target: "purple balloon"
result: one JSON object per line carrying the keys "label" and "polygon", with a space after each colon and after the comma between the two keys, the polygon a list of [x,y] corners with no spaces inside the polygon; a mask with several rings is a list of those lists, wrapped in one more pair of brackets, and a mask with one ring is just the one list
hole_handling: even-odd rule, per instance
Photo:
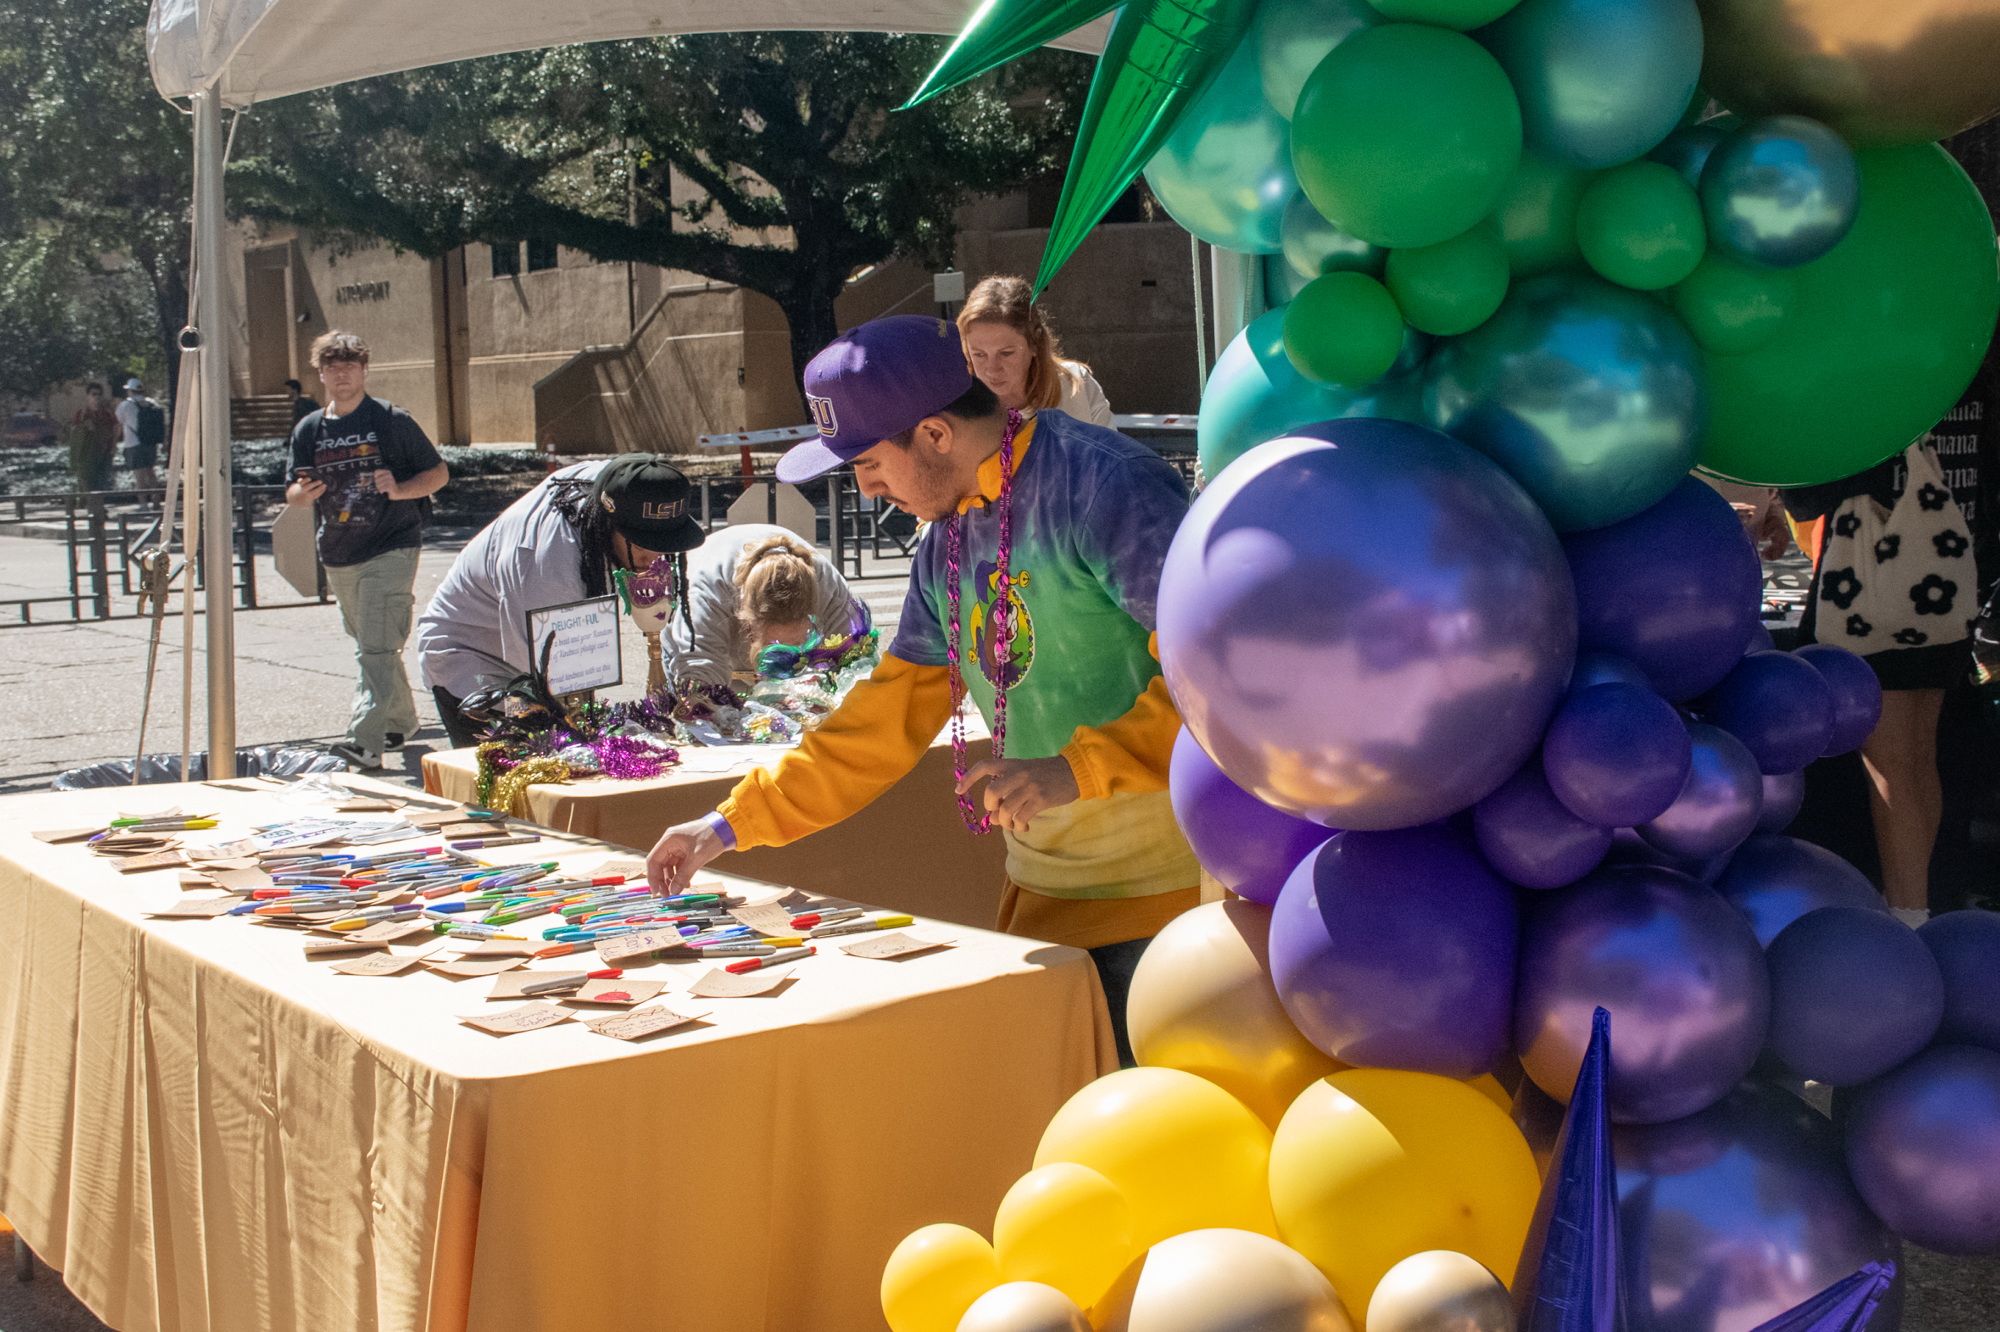
{"label": "purple balloon", "polygon": [[[1846,1175],[1839,1133],[1829,1121],[1795,1097],[1771,1087],[1746,1085],[1702,1113],[1667,1124],[1619,1127],[1613,1131],[1630,1332],[1748,1332],[1868,1264],[1899,1261],[1902,1243],[1867,1208]],[[1900,1280],[1868,1326],[1874,1332],[1894,1332],[1901,1317]]]}
{"label": "purple balloon", "polygon": [[1644,671],[1624,658],[1605,652],[1578,652],[1568,688],[1568,695],[1573,696],[1599,684],[1612,683],[1623,683],[1651,690],[1651,683]]}
{"label": "purple balloon", "polygon": [[1623,655],[1646,672],[1655,690],[1674,703],[1690,699],[1718,683],[1736,663],[1759,621],[1762,574],[1758,557],[1728,500],[1690,476],[1653,507],[1609,527],[1566,535],[1563,540],[1575,580],[1580,648]]}
{"label": "purple balloon", "polygon": [[1744,841],[1715,885],[1717,891],[1747,918],[1761,946],[1768,947],[1781,931],[1806,913],[1831,906],[1866,909],[1888,916],[1887,904],[1865,876],[1835,853],[1803,840],[1774,834],[1755,834]]}
{"label": "purple balloon", "polygon": [[1692,747],[1686,727],[1672,706],[1647,687],[1609,682],[1570,696],[1557,711],[1544,738],[1543,763],[1551,790],[1574,815],[1605,828],[1634,826],[1662,814],[1675,802],[1688,778]]}
{"label": "purple balloon", "polygon": [[1159,649],[1166,680],[1188,729],[1230,778],[1261,801],[1328,826],[1379,830],[1423,824],[1472,805],[1498,787],[1532,752],[1571,671],[1575,638],[1574,602],[1561,549],[1545,518],[1518,484],[1477,451],[1428,429],[1388,420],[1348,419],[1312,427],[1326,439],[1295,437],[1268,442],[1247,453],[1204,489],[1178,530],[1162,570],[1158,602]]}
{"label": "purple balloon", "polygon": [[1937,1031],[1945,1007],[1945,988],[1938,964],[1914,931],[1890,914],[1865,908],[1833,906],[1809,911],[1780,932],[1765,952],[1771,979],[1770,1050],[1800,1077],[1835,1086],[1851,1086],[1881,1075],[1923,1049]]}
{"label": "purple balloon", "polygon": [[1474,824],[1477,844],[1489,864],[1510,880],[1527,888],[1548,889],[1576,881],[1598,865],[1611,845],[1612,831],[1580,820],[1556,798],[1543,776],[1540,763],[1532,759],[1509,780],[1475,807]]}
{"label": "purple balloon", "polygon": [[1640,836],[1656,847],[1680,857],[1705,859],[1731,850],[1753,831],[1762,812],[1762,775],[1748,749],[1732,735],[1712,725],[1692,723],[1686,727],[1692,744],[1692,764],[1681,793],[1663,814],[1634,828]]}
{"label": "purple balloon", "polygon": [[1735,849],[1710,858],[1681,858],[1666,853],[1648,843],[1632,829],[1624,828],[1613,831],[1613,843],[1604,862],[1607,867],[1628,866],[1649,866],[1674,870],[1707,885],[1713,886],[1729,866]]}
{"label": "purple balloon", "polygon": [[1289,874],[1308,853],[1333,835],[1332,830],[1282,813],[1237,787],[1206,754],[1185,727],[1177,737],[1170,762],[1169,791],[1177,821],[1201,865],[1229,890],[1268,907],[1274,904]]}
{"label": "purple balloon", "polygon": [[1855,1185],[1876,1215],[1905,1238],[1926,1248],[1959,1256],[2000,1254],[2000,1053],[1968,1045],[1944,1045],[1925,1052],[1858,1092],[1846,1122],[1846,1157]]}
{"label": "purple balloon", "polygon": [[1746,654],[1762,651],[1776,650],[1776,641],[1768,626],[1760,618],[1753,630],[1745,649]]}
{"label": "purple balloon", "polygon": [[1695,704],[1706,720],[1732,733],[1749,749],[1764,775],[1796,772],[1821,755],[1833,734],[1834,710],[1832,692],[1817,669],[1788,653],[1770,651],[1745,654],[1720,684]]}
{"label": "purple balloon", "polygon": [[1611,1115],[1619,1123],[1656,1123],[1693,1113],[1715,1102],[1750,1071],[1766,1036],[1769,984],[1761,951],[1745,920],[1713,891],[1676,872],[1643,866],[1600,870],[1577,884],[1529,899],[1524,922],[1514,1023],[1515,1046],[1530,1077],[1547,1093],[1566,1101],[1588,1042],[1593,1009],[1601,1005],[1612,1014]]}
{"label": "purple balloon", "polygon": [[1795,821],[1803,806],[1806,792],[1805,776],[1802,769],[1796,772],[1781,774],[1764,774],[1763,779],[1763,804],[1755,829],[1761,833],[1781,833]]}
{"label": "purple balloon", "polygon": [[1981,910],[1961,910],[1936,915],[1917,930],[1917,935],[1928,946],[1941,971],[1945,989],[1945,1009],[1938,1039],[2000,1051],[2000,916]]}
{"label": "purple balloon", "polygon": [[1880,717],[1882,705],[1882,687],[1874,671],[1863,658],[1843,648],[1822,644],[1809,644],[1798,649],[1792,654],[1814,666],[1828,686],[1833,700],[1834,718],[1831,735],[1820,756],[1829,757],[1849,752],[1859,747],[1873,731]]}
{"label": "purple balloon", "polygon": [[1272,916],[1270,970],[1284,1007],[1307,1039],[1336,1059],[1358,1066],[1403,1069],[1466,1078],[1491,1068],[1506,1046],[1519,928],[1514,892],[1449,828],[1436,824],[1406,830],[1342,833],[1308,855],[1289,879]]}

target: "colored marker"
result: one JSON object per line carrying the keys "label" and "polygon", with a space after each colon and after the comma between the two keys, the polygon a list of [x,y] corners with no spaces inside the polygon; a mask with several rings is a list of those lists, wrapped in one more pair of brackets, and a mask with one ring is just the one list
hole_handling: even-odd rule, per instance
{"label": "colored marker", "polygon": [[218,820],[207,817],[188,818],[183,816],[152,819],[132,818],[113,819],[107,826],[107,831],[117,830],[205,829],[217,826]]}
{"label": "colored marker", "polygon": [[865,919],[853,920],[815,927],[809,933],[810,937],[817,939],[854,933],[870,932],[907,926],[913,923],[913,917],[909,915],[888,915]]}
{"label": "colored marker", "polygon": [[623,969],[609,968],[589,972],[583,975],[577,975],[558,977],[521,986],[520,992],[524,996],[580,988],[586,980],[614,980],[622,977]]}
{"label": "colored marker", "polygon": [[814,955],[816,951],[812,946],[778,950],[768,956],[747,957],[726,965],[724,969],[731,974],[743,975],[765,967],[780,965]]}
{"label": "colored marker", "polygon": [[515,836],[454,841],[450,845],[454,851],[460,852],[501,848],[509,846],[530,844],[540,841],[539,835],[519,835]]}

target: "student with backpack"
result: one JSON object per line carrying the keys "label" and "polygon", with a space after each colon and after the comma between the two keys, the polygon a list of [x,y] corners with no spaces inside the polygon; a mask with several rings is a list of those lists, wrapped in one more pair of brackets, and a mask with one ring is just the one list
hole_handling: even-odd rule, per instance
{"label": "student with backpack", "polygon": [[122,466],[133,471],[135,488],[141,492],[159,489],[157,469],[159,448],[166,441],[167,423],[165,408],[146,394],[143,382],[135,377],[125,383],[125,396],[116,407],[116,418],[122,429]]}

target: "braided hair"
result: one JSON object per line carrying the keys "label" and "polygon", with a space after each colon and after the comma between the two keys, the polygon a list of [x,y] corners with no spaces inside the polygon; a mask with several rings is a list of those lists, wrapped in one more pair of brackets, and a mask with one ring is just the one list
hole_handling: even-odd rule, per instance
{"label": "braided hair", "polygon": [[[549,481],[551,507],[566,523],[577,538],[579,553],[579,573],[586,598],[599,598],[610,594],[615,532],[610,513],[594,501],[594,477],[572,477]],[[682,614],[692,642],[694,632],[689,605],[686,554],[677,552],[668,555]]]}

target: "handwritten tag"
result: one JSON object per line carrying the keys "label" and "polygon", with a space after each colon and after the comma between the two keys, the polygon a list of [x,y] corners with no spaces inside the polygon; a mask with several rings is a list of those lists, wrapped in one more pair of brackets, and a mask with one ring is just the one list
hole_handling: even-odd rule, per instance
{"label": "handwritten tag", "polygon": [[415,935],[432,935],[434,923],[420,917],[413,919],[394,919],[386,920],[353,932],[359,940],[388,944],[397,942]]}
{"label": "handwritten tag", "polygon": [[522,969],[497,976],[494,987],[486,996],[487,1000],[518,999],[526,997],[522,992],[525,986],[560,980],[580,980],[586,976],[587,972]]}
{"label": "handwritten tag", "polygon": [[220,861],[202,865],[202,870],[209,878],[223,887],[233,890],[246,891],[251,889],[270,886],[272,881],[269,874],[254,865],[242,868],[220,868]]}
{"label": "handwritten tag", "polygon": [[331,957],[340,957],[386,950],[386,945],[375,943],[355,942],[350,935],[338,939],[304,945],[304,956],[307,961],[316,961]]}
{"label": "handwritten tag", "polygon": [[948,940],[938,941],[924,940],[899,932],[873,935],[860,941],[842,946],[840,951],[851,956],[884,960],[905,957],[955,946],[955,941]]}
{"label": "handwritten tag", "polygon": [[668,956],[694,957],[695,950],[687,948],[678,932],[671,930],[657,930],[622,936],[600,941],[597,947],[598,956],[608,965],[617,965],[621,959],[634,958],[642,954],[671,950]]}
{"label": "handwritten tag", "polygon": [[588,980],[574,995],[568,997],[568,1002],[605,1005],[628,1006],[642,1003],[655,997],[667,988],[666,982],[656,980],[632,978]]}
{"label": "handwritten tag", "polygon": [[187,898],[169,908],[145,911],[145,915],[157,918],[181,918],[200,919],[213,918],[224,914],[242,902],[242,898],[234,896],[215,898]]}
{"label": "handwritten tag", "polygon": [[398,974],[419,964],[423,959],[416,955],[399,956],[384,951],[337,964],[329,969],[338,974],[364,976],[388,976]]}
{"label": "handwritten tag", "polygon": [[768,904],[732,908],[728,914],[740,923],[765,936],[791,936],[801,932],[791,927],[791,913],[776,905]]}
{"label": "handwritten tag", "polygon": [[483,839],[493,837],[512,835],[502,822],[466,822],[445,825],[442,830],[442,836],[447,839]]}
{"label": "handwritten tag", "polygon": [[480,958],[476,959],[462,959],[450,962],[426,962],[427,967],[433,971],[457,979],[462,979],[496,975],[523,965],[520,958]]}
{"label": "handwritten tag", "polygon": [[494,939],[483,941],[461,952],[462,958],[532,958],[541,945],[539,941]]}
{"label": "handwritten tag", "polygon": [[402,807],[399,803],[388,799],[370,797],[353,799],[335,805],[335,811],[341,813],[378,812],[392,812]]}
{"label": "handwritten tag", "polygon": [[641,858],[627,857],[611,857],[592,871],[593,875],[604,876],[624,875],[628,881],[643,881],[646,871],[645,861]]}
{"label": "handwritten tag", "polygon": [[698,1021],[707,1016],[706,1011],[693,1014],[680,1013],[664,1006],[656,1006],[587,1020],[583,1024],[594,1033],[620,1040],[633,1040]]}
{"label": "handwritten tag", "polygon": [[551,1004],[539,1002],[529,1002],[519,1007],[495,1014],[460,1015],[458,1021],[499,1036],[503,1036],[540,1029],[572,1020],[572,1014]]}
{"label": "handwritten tag", "polygon": [[504,815],[493,813],[485,820],[477,819],[466,806],[454,806],[449,808],[436,810],[408,810],[404,816],[406,821],[420,829],[435,830],[447,825],[478,822],[484,827],[489,826],[491,822],[503,819]]}
{"label": "handwritten tag", "polygon": [[36,839],[49,844],[62,844],[82,841],[103,830],[100,826],[90,828],[37,831],[30,834]]}
{"label": "handwritten tag", "polygon": [[781,971],[765,967],[739,976],[717,967],[704,975],[689,991],[690,996],[717,998],[751,997],[768,993],[775,990],[792,977]]}

